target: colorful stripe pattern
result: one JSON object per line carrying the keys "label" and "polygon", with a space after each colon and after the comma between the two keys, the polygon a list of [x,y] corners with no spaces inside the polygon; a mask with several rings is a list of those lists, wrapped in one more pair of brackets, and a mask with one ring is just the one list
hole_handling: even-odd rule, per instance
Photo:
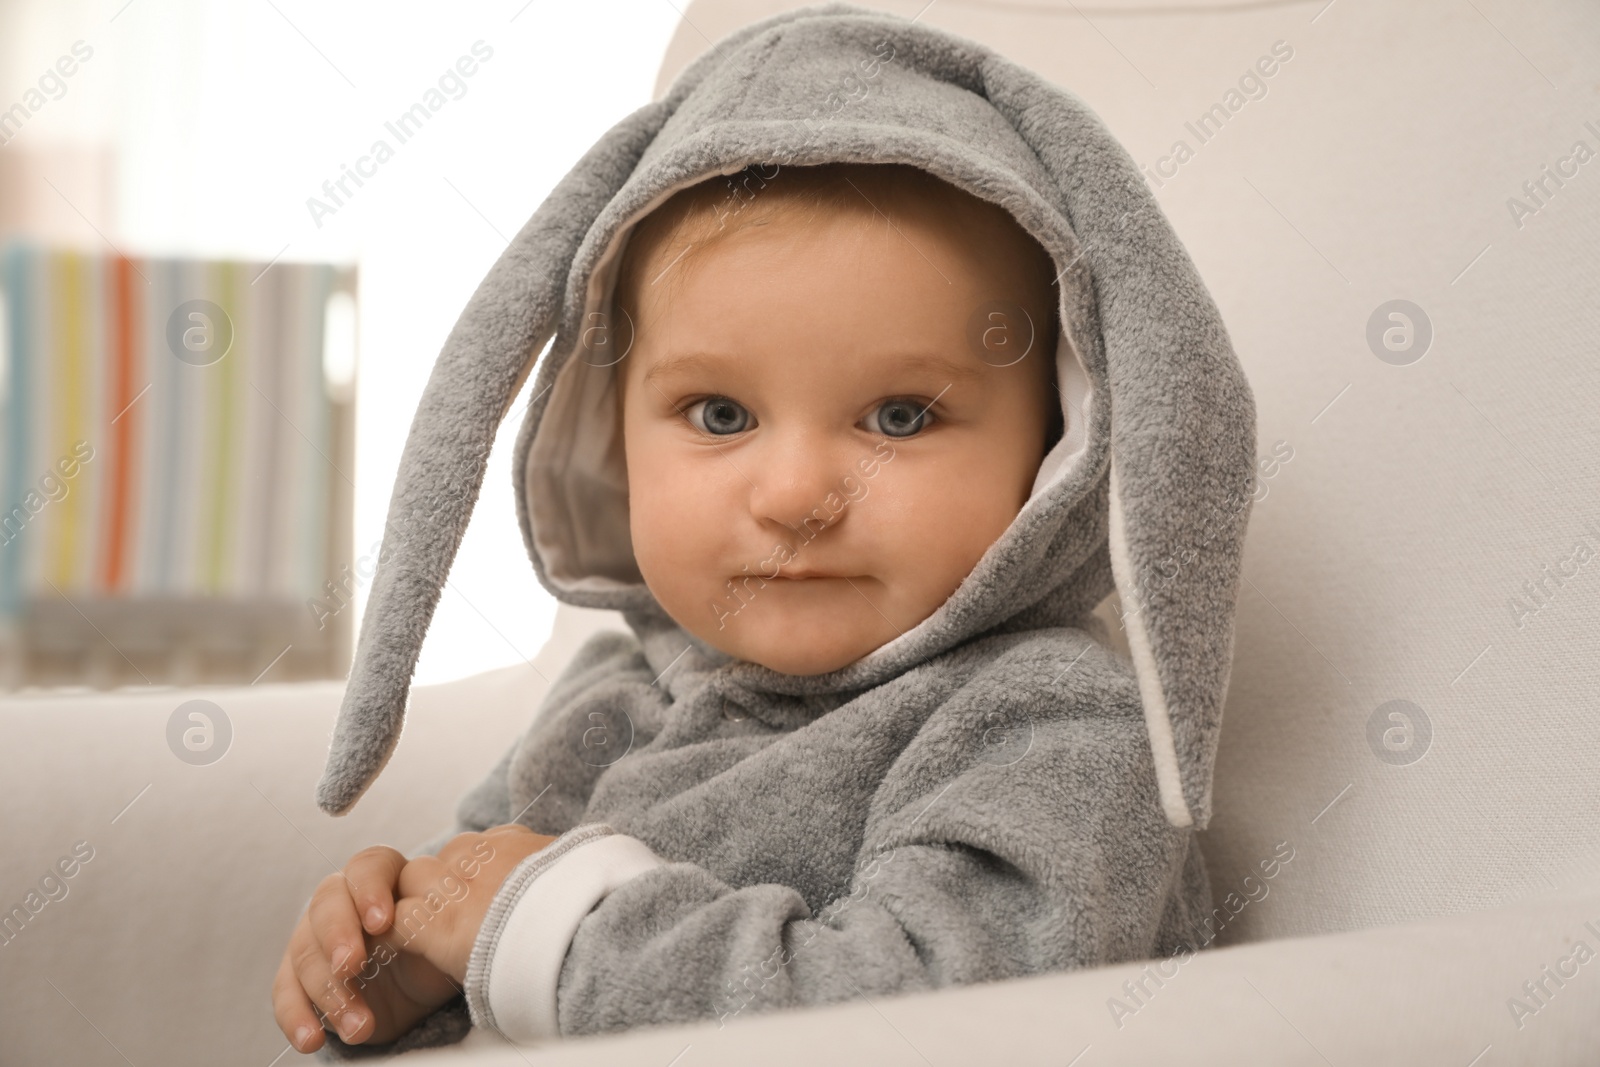
{"label": "colorful stripe pattern", "polygon": [[[332,266],[96,256],[17,243],[0,250],[0,291],[4,294],[6,360],[0,382],[0,618],[18,618],[31,598],[80,595],[93,598],[154,597],[303,601],[319,594],[326,579],[330,480],[344,477],[331,467],[333,417],[322,364],[325,308],[336,279]],[[232,337],[220,358],[218,340]]]}

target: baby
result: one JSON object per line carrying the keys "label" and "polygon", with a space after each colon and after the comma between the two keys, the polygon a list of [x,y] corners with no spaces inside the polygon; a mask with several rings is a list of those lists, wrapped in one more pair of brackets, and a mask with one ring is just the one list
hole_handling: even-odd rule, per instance
{"label": "baby", "polygon": [[[626,452],[631,537],[641,573],[661,606],[687,631],[725,654],[788,674],[818,676],[844,667],[920,623],[945,601],[1017,515],[1063,422],[1054,373],[1056,296],[1049,257],[1007,212],[904,164],[788,168],[735,189],[719,177],[682,192],[638,224],[621,267],[616,299],[635,335],[616,382]],[[280,1027],[302,1053],[322,1046],[324,1016],[348,1043],[389,1042],[457,994],[488,903],[513,866],[555,839],[513,824],[455,837],[436,855],[411,860],[382,845],[365,850],[320,885],[285,953],[273,999]],[[392,925],[431,891],[461,903],[410,936]],[[815,517],[850,479],[871,487],[822,525]],[[729,581],[751,586],[748,604],[728,594]]]}
{"label": "baby", "polygon": [[[297,1050],[339,1057],[444,1044],[479,1029],[520,1042],[714,1018],[1194,952],[1215,936],[1211,892],[1195,831],[1206,826],[1254,460],[1254,404],[1215,307],[1126,153],[1078,100],[971,41],[846,4],[782,13],[731,34],[680,76],[665,97],[615,126],[548,198],[495,265],[447,340],[406,445],[379,567],[318,800],[337,815],[359,800],[397,744],[414,660],[477,491],[496,426],[532,368],[531,401],[514,460],[518,515],[540,583],[567,604],[620,611],[628,630],[594,633],[546,690],[532,724],[458,806],[453,827],[409,856],[378,845],[320,884],[291,937],[272,992],[277,1021]],[[1130,655],[1115,653],[1095,610],[1118,592]]]}

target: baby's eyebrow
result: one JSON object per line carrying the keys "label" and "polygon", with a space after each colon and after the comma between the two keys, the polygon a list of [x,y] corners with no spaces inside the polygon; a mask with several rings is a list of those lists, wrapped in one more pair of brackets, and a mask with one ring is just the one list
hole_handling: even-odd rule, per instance
{"label": "baby's eyebrow", "polygon": [[[881,362],[888,373],[926,372],[951,381],[973,382],[980,378],[986,365],[978,360],[957,360],[936,352],[910,351],[883,355]],[[663,356],[654,362],[645,373],[643,381],[647,383],[659,376],[667,376],[677,373],[726,369],[738,362],[738,357],[719,353],[692,351]]]}
{"label": "baby's eyebrow", "polygon": [[957,381],[974,382],[982,377],[986,364],[977,359],[959,360],[934,352],[910,352],[896,355],[893,370],[901,373],[923,371],[949,380],[952,384]]}
{"label": "baby's eyebrow", "polygon": [[707,352],[687,352],[664,356],[654,361],[644,375],[643,382],[648,383],[658,377],[679,373],[701,370],[707,371],[725,368],[735,361],[733,357]]}

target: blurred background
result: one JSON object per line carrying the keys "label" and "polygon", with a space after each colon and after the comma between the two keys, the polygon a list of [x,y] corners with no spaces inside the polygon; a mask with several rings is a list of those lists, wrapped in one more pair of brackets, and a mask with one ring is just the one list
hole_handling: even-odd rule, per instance
{"label": "blurred background", "polygon": [[[277,681],[343,676],[378,555],[391,486],[409,422],[439,348],[478,281],[557,181],[603,131],[648,99],[679,12],[671,3],[387,5],[380,19],[368,8],[282,0],[0,0],[0,544],[0,687]],[[511,433],[503,434],[418,667],[417,682],[439,682],[530,659],[550,635],[556,607],[526,564],[510,492]]]}

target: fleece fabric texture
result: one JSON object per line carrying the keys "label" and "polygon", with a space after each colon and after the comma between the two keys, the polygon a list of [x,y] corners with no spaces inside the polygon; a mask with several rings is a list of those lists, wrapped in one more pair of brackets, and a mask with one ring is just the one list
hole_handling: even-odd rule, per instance
{"label": "fleece fabric texture", "polygon": [[[568,604],[620,610],[631,631],[596,634],[551,686],[531,727],[461,803],[452,833],[516,820],[547,834],[600,823],[641,841],[666,862],[609,893],[578,926],[559,976],[560,1030],[580,1034],[981,981],[1170,953],[1207,942],[1211,895],[1194,833],[1210,820],[1212,771],[1231,658],[1242,545],[1254,486],[1255,407],[1214,302],[1126,152],[1078,98],[975,42],[918,23],[844,3],[776,15],[729,35],[682,73],[666,95],[611,128],[542,204],[483,281],[445,344],[411,428],[392,499],[386,539],[318,799],[330,814],[346,813],[382,769],[399,737],[412,669],[474,502],[498,424],[537,363],[513,470],[523,534],[541,584]],[[734,184],[828,161],[910,163],[1009,211],[1056,261],[1062,329],[1056,360],[1066,432],[1043,461],[1030,500],[948,600],[923,622],[854,663],[824,675],[792,676],[731,658],[688,634],[654,601],[631,556],[626,487],[609,396],[616,361],[594,323],[609,323],[616,262],[632,225],[677,190],[721,174]],[[1132,661],[1111,652],[1091,612],[1114,588],[1120,595]],[[459,999],[395,1046],[444,1043],[466,1032]],[[329,1035],[330,1055],[356,1054]]]}

